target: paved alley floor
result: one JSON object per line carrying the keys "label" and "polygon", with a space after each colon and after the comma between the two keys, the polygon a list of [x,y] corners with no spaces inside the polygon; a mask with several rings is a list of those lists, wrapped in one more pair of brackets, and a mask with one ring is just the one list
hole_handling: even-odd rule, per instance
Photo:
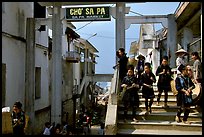
{"label": "paved alley floor", "polygon": [[91,130],[90,135],[99,135],[98,132],[100,128],[100,125],[93,125],[95,126],[91,126]]}

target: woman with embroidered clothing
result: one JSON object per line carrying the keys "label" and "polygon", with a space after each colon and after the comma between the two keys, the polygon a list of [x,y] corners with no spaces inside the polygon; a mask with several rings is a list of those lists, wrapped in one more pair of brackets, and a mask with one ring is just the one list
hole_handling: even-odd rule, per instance
{"label": "woman with embroidered clothing", "polygon": [[123,88],[124,95],[122,99],[122,101],[124,105],[124,117],[125,117],[124,121],[126,121],[127,115],[128,107],[132,107],[132,113],[133,121],[137,122],[136,115],[136,108],[140,107],[139,106],[139,98],[138,91],[140,87],[139,84],[138,79],[135,77],[134,72],[134,67],[133,65],[129,65],[128,68],[127,76],[124,77],[122,83],[121,87]]}
{"label": "woman with embroidered clothing", "polygon": [[184,115],[183,120],[184,123],[190,123],[187,121],[190,111],[190,107],[192,103],[192,91],[195,87],[195,86],[191,79],[188,75],[186,66],[181,64],[178,68],[181,73],[181,75],[177,77],[175,81],[176,85],[176,89],[178,90],[177,99],[177,106],[179,106],[180,107],[177,112],[177,114],[175,120],[178,122],[182,122],[181,118],[180,117],[182,112],[184,111]]}
{"label": "woman with embroidered clothing", "polygon": [[[156,78],[154,74],[152,73],[151,68],[151,64],[149,63],[145,63],[144,70],[144,71],[141,76],[141,83],[140,83],[142,87],[142,97],[145,98],[145,102],[146,114],[150,113],[152,112],[151,107],[153,103],[153,99],[155,98],[153,87],[153,83],[157,82],[156,81]],[[149,104],[148,103],[148,99],[150,99]],[[149,111],[148,109],[149,106]]]}

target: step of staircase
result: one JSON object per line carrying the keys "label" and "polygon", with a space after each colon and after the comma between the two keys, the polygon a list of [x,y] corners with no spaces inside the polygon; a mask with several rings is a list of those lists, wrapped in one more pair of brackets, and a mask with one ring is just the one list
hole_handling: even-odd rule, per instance
{"label": "step of staircase", "polygon": [[[167,102],[168,105],[172,106],[176,106],[177,105],[177,101],[175,97],[168,97]],[[145,102],[145,98],[142,98],[140,95],[139,98],[140,104],[144,104]],[[161,97],[160,100],[160,105],[163,105],[164,103],[164,97]],[[156,96],[153,100],[153,106],[155,103],[155,106],[157,102],[157,98]],[[121,104],[122,103],[120,99],[119,104]]]}
{"label": "step of staircase", "polygon": [[[173,106],[175,105],[171,106],[165,107],[162,105],[156,106],[158,105],[153,104],[152,107],[152,112],[159,112],[157,111],[162,112],[177,112],[179,108],[178,106]],[[144,104],[140,104],[139,108],[135,110],[138,111],[146,111],[146,108]],[[190,108],[190,112],[200,112],[200,110],[194,106],[191,106]],[[118,111],[123,111],[124,109],[124,105],[119,105],[118,107]],[[133,109],[129,107],[128,110],[130,111]]]}
{"label": "step of staircase", "polygon": [[149,129],[119,129],[117,133],[117,135],[128,135],[132,134],[137,135],[202,135],[202,131],[183,131],[173,130],[169,130],[153,129],[155,130]]}
{"label": "step of staircase", "polygon": [[[136,118],[139,120],[159,120],[157,119],[166,121],[170,120],[168,121],[174,121],[175,119],[175,115],[176,117],[177,112],[170,112],[152,111],[153,112],[147,115],[146,113],[145,115],[146,111],[137,111],[136,114]],[[195,121],[202,122],[202,114],[198,112],[192,112],[190,113],[189,114],[188,121]],[[119,120],[124,119],[124,111],[120,110],[122,111],[118,111],[118,118]],[[127,119],[132,119],[132,111],[128,111],[127,114]],[[182,112],[181,117],[182,119],[184,114]]]}
{"label": "step of staircase", "polygon": [[179,123],[178,123],[174,121],[157,120],[148,120],[144,121],[134,122],[131,120],[127,120],[125,123],[123,120],[119,120],[118,123],[118,131],[122,129],[124,130],[125,129],[137,130],[140,129],[157,130],[168,130],[185,131],[198,131],[202,132],[202,122],[195,121],[191,121],[191,124],[184,124],[183,122]]}
{"label": "step of staircase", "polygon": [[[167,105],[174,106],[178,105],[177,104],[177,102],[176,98],[168,98],[167,103]],[[141,104],[144,104],[145,102],[145,98],[140,98],[139,100]],[[163,105],[164,103],[164,98],[160,98],[160,105]],[[157,98],[154,98],[153,100],[153,104],[156,105],[157,101]]]}
{"label": "step of staircase", "polygon": [[[188,120],[192,123],[190,124],[179,123],[175,122],[175,117],[177,113],[178,107],[174,105],[170,106],[167,108],[161,105],[162,106],[157,106],[156,104],[152,105],[152,113],[151,113],[147,115],[144,113],[146,112],[144,103],[141,103],[139,107],[136,112],[136,118],[140,121],[136,123],[132,121],[132,112],[130,107],[128,111],[127,122],[123,122],[124,116],[123,105],[121,104],[118,105],[118,123],[117,121],[118,130],[117,134],[120,135],[130,134],[145,135],[163,135],[163,134],[167,135],[171,133],[170,131],[174,132],[173,134],[177,135],[182,135],[189,134],[198,135],[202,134],[202,112],[197,110],[196,106],[191,106],[191,111],[189,115]],[[182,119],[184,115],[182,112],[181,116],[181,120]],[[142,133],[142,130],[146,131]],[[158,129],[162,131],[159,132]]]}
{"label": "step of staircase", "polygon": [[[175,94],[174,96],[172,92],[168,92],[168,100],[169,98],[172,99],[176,98]],[[154,92],[155,96],[156,99],[157,97],[159,92]],[[164,98],[165,95],[164,92],[161,94],[161,98]],[[142,98],[142,93],[138,93],[139,97]]]}
{"label": "step of staircase", "polygon": [[[178,123],[175,121],[175,117],[177,113],[178,108],[177,103],[176,96],[173,95],[173,92],[169,91],[168,94],[168,101],[167,103],[169,107],[164,107],[164,93],[162,93],[159,106],[157,106],[157,99],[158,93],[157,88],[158,87],[154,86],[154,92],[155,96],[154,101],[152,105],[152,113],[148,114],[148,115],[144,113],[146,112],[145,105],[145,100],[146,99],[142,98],[142,94],[141,89],[138,93],[140,102],[139,108],[137,108],[136,113],[136,118],[140,121],[136,122],[132,121],[132,112],[131,108],[128,108],[127,122],[124,122],[124,107],[121,101],[118,102],[117,117],[118,121],[117,122],[117,135],[127,135],[131,134],[142,135],[202,135],[202,109],[198,109],[197,107],[193,106],[191,106],[190,113],[188,119],[191,123],[192,124],[185,124],[182,122]],[[182,119],[184,115],[182,112],[181,116],[181,120]]]}

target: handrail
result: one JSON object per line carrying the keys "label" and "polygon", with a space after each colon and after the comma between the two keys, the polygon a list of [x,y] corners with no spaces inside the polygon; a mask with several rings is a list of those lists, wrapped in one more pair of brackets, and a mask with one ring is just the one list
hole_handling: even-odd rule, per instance
{"label": "handrail", "polygon": [[117,133],[117,99],[118,101],[117,97],[117,93],[119,88],[119,69],[118,65],[114,67],[115,71],[111,82],[111,86],[109,90],[109,97],[107,109],[106,113],[105,126],[105,135],[116,135]]}
{"label": "handrail", "polygon": [[194,41],[188,44],[189,47],[194,45],[199,42],[201,42],[201,38],[199,38]]}

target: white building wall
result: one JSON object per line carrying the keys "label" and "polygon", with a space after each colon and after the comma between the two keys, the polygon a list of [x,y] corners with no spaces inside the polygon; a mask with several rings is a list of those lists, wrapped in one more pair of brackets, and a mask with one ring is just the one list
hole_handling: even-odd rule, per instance
{"label": "white building wall", "polygon": [[2,11],[2,31],[11,34],[22,37],[22,33],[24,38],[25,38],[26,32],[26,25],[25,27],[26,22],[26,18],[29,17],[33,17],[33,10],[34,6],[33,2],[3,2],[4,7],[4,11]]}
{"label": "white building wall", "polygon": [[[2,35],[2,63],[6,63],[6,94],[5,105],[12,107],[14,102],[18,100],[22,102],[24,110],[25,104],[24,106],[25,94],[25,68],[26,52],[25,54],[26,43],[8,36]],[[2,17],[2,32],[8,33],[8,34],[12,35],[26,39],[26,19],[34,16],[34,2],[3,2]],[[41,45],[42,48],[36,47],[35,66],[37,67],[41,67],[41,98],[36,100],[35,101],[35,110],[41,109],[50,105],[49,98],[49,73],[48,57],[44,55],[44,51],[48,52],[47,51],[48,43],[48,31],[36,31],[36,43]]]}
{"label": "white building wall", "polygon": [[[63,35],[62,38],[62,56],[65,57],[66,53],[68,50],[68,44],[67,40],[66,35]],[[64,57],[64,59],[65,59],[65,58]]]}
{"label": "white building wall", "polygon": [[48,49],[40,47],[36,47],[35,52],[35,67],[41,67],[41,97],[40,99],[36,99],[35,102],[35,110],[39,110],[50,105],[49,96],[49,88],[48,90],[49,84],[49,70],[48,66],[49,68],[48,59],[48,55],[46,55],[45,56],[44,51],[48,51],[46,50]]}
{"label": "white building wall", "polygon": [[[81,76],[81,68],[82,62],[81,61],[78,63],[74,63],[73,66],[74,64],[73,68],[74,66],[73,72],[74,70],[73,74],[74,72],[74,77],[77,81],[77,85],[80,85],[80,79],[84,76]],[[71,44],[71,50],[74,50],[75,47],[79,47],[77,48],[81,47],[81,45],[77,40],[73,40],[73,42]]]}
{"label": "white building wall", "polygon": [[2,63],[5,63],[6,65],[6,94],[5,105],[11,108],[12,108],[13,105],[15,101],[19,100],[20,101],[24,104],[25,88],[25,43],[3,36],[2,37]]}
{"label": "white building wall", "polygon": [[[157,45],[156,43],[156,39],[154,37],[155,32],[154,25],[155,24],[142,24],[141,26],[140,33],[139,46],[140,44],[139,49],[139,54],[143,54],[141,55],[145,56],[145,62],[149,62],[150,64],[152,61],[152,72],[155,73],[157,68],[160,64],[159,61],[159,57],[160,55],[158,50],[156,50]],[[143,48],[144,46],[144,42],[145,38],[147,40],[152,40],[151,48]],[[149,53],[152,52],[151,59]],[[148,35],[141,35],[144,34],[143,33]]]}
{"label": "white building wall", "polygon": [[80,63],[76,63],[72,64],[74,65],[74,70],[73,68],[74,73],[73,71],[74,77],[77,81],[77,83],[75,84],[79,85],[80,83],[80,77],[81,79],[80,72]]}
{"label": "white building wall", "polygon": [[35,42],[40,45],[43,45],[44,47],[48,47],[48,28],[46,25],[46,31],[41,31],[41,32],[37,30],[36,29],[35,36]]}
{"label": "white building wall", "polygon": [[[22,102],[24,105],[25,91],[25,47],[26,43],[8,36],[2,35],[2,63],[6,63],[6,90],[5,105],[10,107],[12,108],[14,102],[18,100]],[[26,25],[25,27],[27,17],[33,17],[33,2],[3,2],[2,17],[2,32],[5,33],[19,37],[25,38],[26,36]],[[23,104],[23,108],[24,110],[24,106]]]}

